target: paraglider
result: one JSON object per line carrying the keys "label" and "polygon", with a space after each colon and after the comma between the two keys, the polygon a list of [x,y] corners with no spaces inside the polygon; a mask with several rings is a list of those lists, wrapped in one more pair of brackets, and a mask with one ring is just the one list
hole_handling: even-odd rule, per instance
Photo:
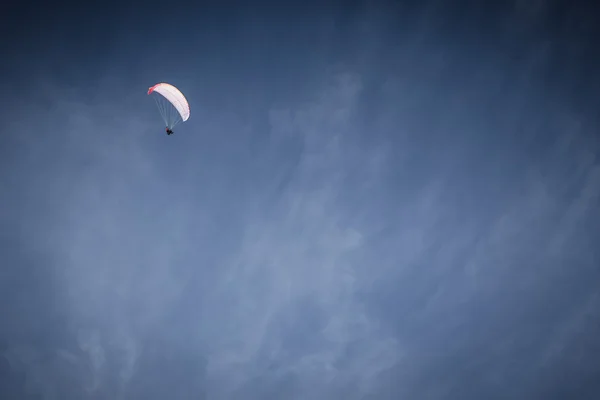
{"label": "paraglider", "polygon": [[173,129],[176,125],[189,119],[190,113],[189,105],[184,95],[175,87],[167,83],[159,83],[149,88],[148,95],[152,95],[156,102],[158,109],[165,124],[165,130],[168,136],[169,135],[173,134]]}

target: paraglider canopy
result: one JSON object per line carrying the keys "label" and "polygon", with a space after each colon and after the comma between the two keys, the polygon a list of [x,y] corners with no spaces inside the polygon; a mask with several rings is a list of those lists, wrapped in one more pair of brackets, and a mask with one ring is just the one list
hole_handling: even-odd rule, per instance
{"label": "paraglider canopy", "polygon": [[172,132],[173,127],[177,125],[178,123],[188,121],[190,114],[190,108],[186,98],[179,89],[167,83],[159,83],[149,88],[148,94],[153,96],[167,129],[167,133]]}

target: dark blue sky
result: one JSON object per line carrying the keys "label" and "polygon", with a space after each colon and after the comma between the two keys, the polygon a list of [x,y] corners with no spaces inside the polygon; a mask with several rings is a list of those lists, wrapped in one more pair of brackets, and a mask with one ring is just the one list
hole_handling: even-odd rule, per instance
{"label": "dark blue sky", "polygon": [[[598,123],[599,61],[596,38],[600,32],[595,10],[558,1],[474,2],[255,2],[161,3],[2,4],[0,53],[5,96],[1,102],[0,212],[0,399],[421,399],[600,399],[600,210],[600,175]],[[191,103],[191,117],[168,137],[147,88],[163,80],[180,88]]]}

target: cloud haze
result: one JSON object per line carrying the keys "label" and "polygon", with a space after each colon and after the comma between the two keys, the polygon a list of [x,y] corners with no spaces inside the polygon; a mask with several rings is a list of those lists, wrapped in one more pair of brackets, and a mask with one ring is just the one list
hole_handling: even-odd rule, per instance
{"label": "cloud haze", "polygon": [[[588,102],[598,79],[577,80],[594,63],[585,58],[584,32],[566,28],[560,35],[547,27],[561,7],[550,3],[533,9],[520,2],[503,13],[459,7],[454,15],[438,1],[424,7],[374,6],[306,14],[296,21],[276,12],[234,15],[214,10],[214,21],[195,10],[182,18],[182,30],[153,39],[156,53],[180,55],[178,68],[148,52],[150,35],[126,8],[115,20],[112,45],[95,38],[97,54],[88,58],[80,41],[59,42],[72,31],[55,29],[30,59],[11,46],[8,90],[21,92],[3,111],[6,133],[0,156],[0,244],[2,259],[0,294],[3,398],[78,399],[399,399],[530,399],[595,398],[600,390],[596,379],[600,308],[598,235],[600,182],[596,117]],[[166,137],[154,104],[145,97],[147,87],[164,79],[180,87],[192,105],[191,119]],[[586,21],[583,11],[574,9],[565,14],[565,21]],[[186,46],[168,44],[175,36],[188,34]],[[481,24],[469,27],[460,22],[476,15]],[[60,50],[64,60],[46,56]]]}

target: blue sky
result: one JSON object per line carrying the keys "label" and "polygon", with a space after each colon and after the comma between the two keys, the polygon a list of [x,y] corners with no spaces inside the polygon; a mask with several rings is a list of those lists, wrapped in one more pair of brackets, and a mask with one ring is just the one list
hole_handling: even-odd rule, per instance
{"label": "blue sky", "polygon": [[[5,97],[0,110],[4,122],[0,158],[0,364],[2,398],[75,399],[588,399],[598,398],[600,290],[598,237],[600,181],[598,122],[594,96],[599,86],[591,11],[554,2],[510,2],[494,7],[432,2],[417,4],[384,2],[233,6],[200,3],[189,5],[50,6],[32,9],[8,7],[12,22],[1,25],[15,39],[2,43]],[[147,88],[163,80],[179,87],[191,103],[191,118],[168,137]]]}

